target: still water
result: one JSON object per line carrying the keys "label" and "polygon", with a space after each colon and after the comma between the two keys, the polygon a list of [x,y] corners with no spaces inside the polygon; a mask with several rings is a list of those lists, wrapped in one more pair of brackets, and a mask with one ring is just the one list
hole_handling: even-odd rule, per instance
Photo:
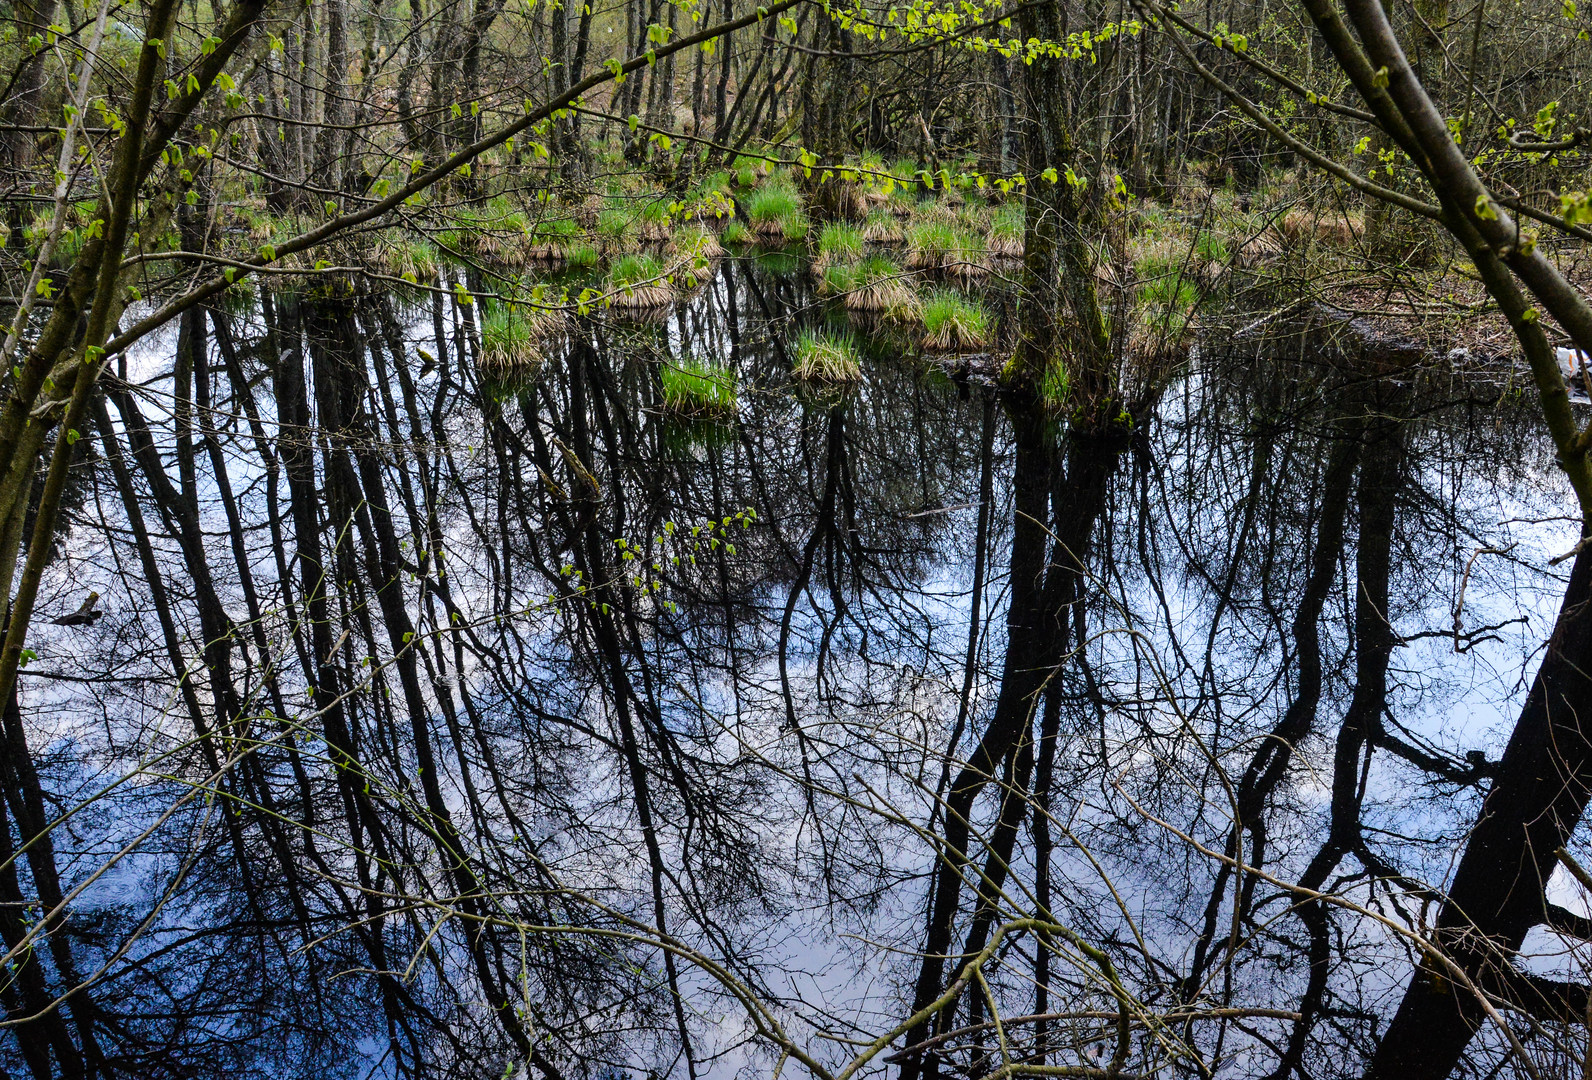
{"label": "still water", "polygon": [[[99,1052],[139,1075],[768,1075],[782,1057],[747,1019],[752,1000],[819,1064],[838,1068],[909,1016],[935,919],[931,878],[952,791],[989,729],[1017,718],[1010,749],[972,803],[968,877],[947,914],[952,954],[1005,920],[1045,912],[1113,961],[1119,994],[1081,944],[1012,935],[946,1027],[1047,1012],[1009,1035],[1059,1065],[1106,1069],[1123,994],[1136,1005],[1125,1075],[1269,1075],[1290,1052],[1308,1076],[1354,1072],[1402,992],[1415,954],[1394,930],[1432,917],[1413,882],[1444,883],[1526,691],[1563,590],[1578,523],[1530,395],[1505,371],[1472,376],[1345,357],[1303,341],[1204,343],[1108,432],[1082,430],[1064,411],[1023,427],[978,363],[924,358],[901,336],[861,334],[862,378],[844,390],[803,387],[790,374],[798,331],[834,320],[797,262],[728,260],[697,294],[657,319],[579,318],[534,378],[490,382],[476,375],[477,312],[442,292],[319,299],[282,290],[186,325],[127,359],[80,465],[72,522],[39,607],[50,617],[97,590],[106,616],[91,627],[41,627],[19,704],[52,814],[68,814],[49,853],[65,891],[84,885],[52,953],[6,989],[12,1017],[79,981],[62,1015],[98,1030]],[[1359,772],[1359,836],[1317,883],[1351,903],[1332,912],[1324,984],[1309,1003],[1310,937],[1287,892],[1327,845],[1336,746],[1357,692],[1376,697]],[[727,363],[738,385],[732,418],[688,422],[663,409],[660,368],[694,358]],[[1235,787],[1271,745],[1258,873],[1237,883],[1219,858],[1233,832]],[[1573,977],[1588,957],[1569,940],[1539,929],[1527,943],[1531,970]],[[945,1041],[942,1069],[987,1071],[996,1037],[986,1027]],[[0,1041],[9,1071],[48,1029],[23,1023]],[[1493,1033],[1470,1048],[1477,1073],[1502,1061],[1507,1043]],[[1384,665],[1363,662],[1365,634],[1390,635]],[[1584,913],[1577,888],[1555,880],[1553,898]],[[1265,735],[1291,717],[1286,755]],[[25,896],[46,869],[21,863]]]}

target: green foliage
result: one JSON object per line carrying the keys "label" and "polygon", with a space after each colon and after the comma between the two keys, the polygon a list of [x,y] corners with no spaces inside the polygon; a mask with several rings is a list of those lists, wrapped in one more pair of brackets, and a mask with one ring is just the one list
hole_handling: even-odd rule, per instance
{"label": "green foliage", "polygon": [[902,278],[901,269],[887,257],[875,255],[853,263],[836,263],[824,269],[817,292],[821,295],[839,297],[847,311],[883,316],[893,322],[912,322],[919,318],[919,307],[917,297],[910,284]]}
{"label": "green foliage", "polygon": [[549,217],[541,220],[534,227],[533,234],[537,239],[562,240],[570,240],[584,237],[584,232],[579,223],[572,218],[560,217]]}
{"label": "green foliage", "polygon": [[724,231],[719,238],[724,244],[750,244],[752,240],[752,231],[738,221],[733,221],[724,227]]}
{"label": "green foliage", "polygon": [[869,244],[893,246],[904,242],[904,235],[895,217],[886,210],[874,210],[867,218],[861,230],[863,240]]}
{"label": "green foliage", "polygon": [[1192,307],[1198,302],[1199,292],[1197,283],[1187,275],[1174,270],[1151,278],[1142,286],[1139,296],[1142,303],[1149,305]]}
{"label": "green foliage", "polygon": [[745,203],[747,218],[755,225],[777,220],[785,216],[801,212],[800,199],[794,191],[781,187],[762,187],[751,194]]}
{"label": "green foliage", "polygon": [[854,284],[856,269],[855,265],[847,263],[836,263],[825,267],[820,277],[817,292],[822,296],[836,296],[850,291]]}
{"label": "green foliage", "polygon": [[482,302],[480,328],[483,354],[495,358],[508,358],[516,356],[527,350],[532,340],[528,321],[521,317],[510,305],[498,301],[489,300]]}
{"label": "green foliage", "polygon": [[780,217],[781,235],[786,242],[795,242],[805,239],[808,234],[810,226],[809,221],[805,213],[800,211],[794,214],[786,215]]}
{"label": "green foliage", "polygon": [[768,170],[767,163],[760,159],[739,155],[732,162],[731,169],[735,186],[743,190],[755,187]]}
{"label": "green foliage", "polygon": [[497,195],[480,208],[468,208],[458,214],[459,241],[486,258],[505,259],[520,252],[526,239],[532,232],[532,225],[526,213],[512,203],[506,195]]}
{"label": "green foliage", "polygon": [[1070,400],[1070,377],[1064,362],[1059,357],[1053,357],[1047,362],[1040,379],[1039,394],[1043,408],[1053,415],[1059,414],[1066,409]]}
{"label": "green foliage", "polygon": [[1022,201],[1014,200],[995,209],[990,221],[988,233],[988,249],[992,255],[1003,258],[1021,258],[1024,250],[1025,236],[1025,213]]}
{"label": "green foliage", "polygon": [[678,415],[690,417],[720,417],[733,416],[737,410],[737,388],[735,374],[725,366],[685,357],[677,362],[666,362],[660,370],[664,409]]}
{"label": "green foliage", "polygon": [[1200,257],[1208,262],[1225,265],[1230,259],[1230,253],[1226,244],[1221,238],[1209,232],[1201,232],[1195,240],[1195,251]]}

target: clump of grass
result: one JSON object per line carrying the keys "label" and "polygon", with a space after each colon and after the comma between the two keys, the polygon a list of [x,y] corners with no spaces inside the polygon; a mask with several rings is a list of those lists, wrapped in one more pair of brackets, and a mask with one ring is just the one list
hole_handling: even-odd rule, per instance
{"label": "clump of grass", "polygon": [[563,331],[565,321],[562,312],[533,306],[486,300],[481,304],[481,350],[478,356],[478,367],[486,374],[493,377],[534,376],[545,363],[545,347]]}
{"label": "clump of grass", "polygon": [[649,200],[642,205],[639,216],[639,238],[645,243],[659,243],[667,241],[673,235],[673,215],[670,202],[664,200]]}
{"label": "clump of grass", "polygon": [[1201,283],[1209,289],[1218,285],[1227,272],[1232,260],[1232,256],[1227,244],[1221,237],[1209,232],[1201,232],[1196,237],[1194,243],[1194,260],[1195,270]]}
{"label": "clump of grass", "polygon": [[947,274],[966,283],[987,277],[993,271],[989,254],[979,234],[959,232],[956,238],[956,245],[944,267]]}
{"label": "clump of grass", "polygon": [[743,245],[753,242],[754,236],[746,225],[739,221],[730,221],[725,227],[721,235],[721,243],[728,245]]}
{"label": "clump of grass", "polygon": [[860,378],[859,352],[855,339],[848,334],[835,334],[819,330],[810,329],[802,331],[795,342],[793,349],[793,372],[798,379],[809,383],[842,384],[854,382]]}
{"label": "clump of grass", "polygon": [[816,292],[822,297],[840,296],[848,293],[853,286],[855,278],[856,265],[848,263],[836,263],[824,267],[820,274]]}
{"label": "clump of grass", "polygon": [[794,243],[805,239],[809,233],[810,227],[809,219],[804,211],[798,211],[793,214],[784,215],[780,220],[781,236],[787,242]]}
{"label": "clump of grass", "polygon": [[1022,258],[1024,247],[1025,219],[1023,205],[1019,200],[1001,205],[995,212],[991,220],[988,237],[988,249],[995,258]]}
{"label": "clump of grass", "polygon": [[1197,282],[1180,270],[1150,278],[1139,288],[1136,298],[1134,322],[1129,331],[1128,345],[1129,353],[1142,358],[1173,351],[1185,345],[1192,333],[1194,316],[1200,299],[1200,289]]}
{"label": "clump of grass", "polygon": [[685,286],[686,291],[693,291],[712,277],[714,261],[722,257],[725,251],[716,235],[706,228],[698,226],[680,230],[670,242],[666,249],[670,259],[667,271]]}
{"label": "clump of grass", "polygon": [[915,322],[920,316],[920,307],[916,293],[908,282],[904,280],[897,265],[883,256],[873,256],[844,268],[844,280],[833,283],[845,285],[836,291],[848,311],[881,316],[892,322]]}
{"label": "clump of grass", "polygon": [[629,239],[634,231],[635,221],[634,215],[625,207],[611,203],[598,211],[595,228],[595,232],[604,246],[611,250],[622,247]]}
{"label": "clump of grass", "polygon": [[905,237],[895,217],[886,212],[875,210],[865,221],[862,231],[862,237],[865,243],[880,246],[896,246],[904,243]]}
{"label": "clump of grass", "polygon": [[966,352],[987,348],[991,342],[992,319],[987,309],[977,301],[964,298],[949,290],[937,290],[922,302],[922,318],[925,330],[923,346],[926,350],[940,352]]}
{"label": "clump of grass", "polygon": [[786,184],[770,182],[755,190],[746,201],[746,214],[752,231],[761,237],[795,241],[805,237],[808,230],[808,221],[797,192]]}
{"label": "clump of grass", "polygon": [[730,188],[732,181],[731,173],[725,170],[721,170],[708,175],[701,181],[696,190],[699,198],[704,197],[714,192],[727,192]]}
{"label": "clump of grass", "polygon": [[957,251],[959,241],[955,228],[942,220],[929,219],[916,221],[907,231],[907,268],[914,270],[941,270],[952,262]]}
{"label": "clump of grass", "polygon": [[686,358],[677,362],[667,363],[660,369],[664,411],[686,418],[724,418],[733,416],[737,410],[737,388],[735,374],[725,366],[692,358]]}
{"label": "clump of grass", "polygon": [[586,243],[583,228],[572,218],[549,218],[537,223],[526,237],[524,253],[526,259],[548,261],[566,261],[572,248]]}
{"label": "clump of grass", "polygon": [[436,248],[425,239],[406,234],[398,234],[392,238],[387,246],[383,262],[387,271],[392,274],[414,283],[435,279],[438,264],[438,254]]}
{"label": "clump of grass", "polygon": [[631,254],[618,259],[611,267],[606,278],[606,290],[611,293],[610,302],[617,307],[642,310],[664,307],[674,302],[678,296],[673,286],[664,280],[664,267],[655,256],[644,254]]}
{"label": "clump of grass", "polygon": [[521,253],[532,230],[525,212],[513,205],[506,195],[498,195],[489,200],[484,207],[469,209],[460,215],[461,240],[468,243],[480,256],[501,261]]}
{"label": "clump of grass", "polygon": [[913,207],[913,215],[916,220],[937,222],[954,227],[958,222],[957,211],[930,191],[924,192]]}
{"label": "clump of grass", "polygon": [[601,260],[601,255],[597,247],[588,241],[581,241],[566,249],[564,256],[564,262],[568,267],[587,269],[597,266]]}
{"label": "clump of grass", "polygon": [[440,250],[451,256],[463,256],[467,254],[465,247],[467,240],[467,235],[464,230],[457,228],[448,228],[437,231],[433,235],[434,243]]}
{"label": "clump of grass", "polygon": [[681,229],[671,239],[666,249],[671,254],[683,256],[703,264],[726,255],[718,236],[707,228],[695,226]]}
{"label": "clump of grass", "polygon": [[752,189],[769,171],[768,163],[763,159],[737,155],[731,166],[735,186],[742,189]]}
{"label": "clump of grass", "polygon": [[848,225],[837,223],[823,225],[818,238],[817,248],[812,267],[814,273],[821,275],[831,265],[853,261],[861,256],[864,244],[861,231]]}
{"label": "clump of grass", "polygon": [[1218,263],[1225,263],[1229,260],[1230,255],[1227,245],[1220,237],[1208,232],[1202,232],[1195,239],[1195,252],[1201,258],[1209,262]]}
{"label": "clump of grass", "polygon": [[1039,395],[1043,408],[1053,415],[1058,415],[1065,411],[1070,399],[1070,376],[1063,360],[1059,357],[1051,357],[1047,363],[1040,379]]}

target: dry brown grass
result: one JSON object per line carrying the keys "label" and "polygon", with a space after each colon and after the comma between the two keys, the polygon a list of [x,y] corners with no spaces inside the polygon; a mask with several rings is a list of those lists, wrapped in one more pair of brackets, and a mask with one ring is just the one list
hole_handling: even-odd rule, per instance
{"label": "dry brown grass", "polygon": [[1291,246],[1314,242],[1333,247],[1345,248],[1355,245],[1363,237],[1364,228],[1363,213],[1316,211],[1297,208],[1284,214],[1278,225],[1282,237]]}
{"label": "dry brown grass", "polygon": [[865,243],[881,246],[899,246],[905,242],[905,236],[896,220],[890,216],[874,215],[868,219],[863,228],[863,239]]}
{"label": "dry brown grass", "polygon": [[1286,248],[1286,241],[1277,228],[1269,225],[1261,231],[1245,240],[1234,253],[1234,264],[1247,269],[1260,266],[1273,260],[1283,254]]}

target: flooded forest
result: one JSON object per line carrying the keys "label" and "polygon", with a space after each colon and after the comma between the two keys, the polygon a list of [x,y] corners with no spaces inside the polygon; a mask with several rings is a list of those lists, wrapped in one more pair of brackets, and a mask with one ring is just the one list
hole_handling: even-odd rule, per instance
{"label": "flooded forest", "polygon": [[0,1080],[701,1080],[1589,1080],[1592,1071],[1592,460],[1592,16],[1571,0],[763,0],[0,0]]}

